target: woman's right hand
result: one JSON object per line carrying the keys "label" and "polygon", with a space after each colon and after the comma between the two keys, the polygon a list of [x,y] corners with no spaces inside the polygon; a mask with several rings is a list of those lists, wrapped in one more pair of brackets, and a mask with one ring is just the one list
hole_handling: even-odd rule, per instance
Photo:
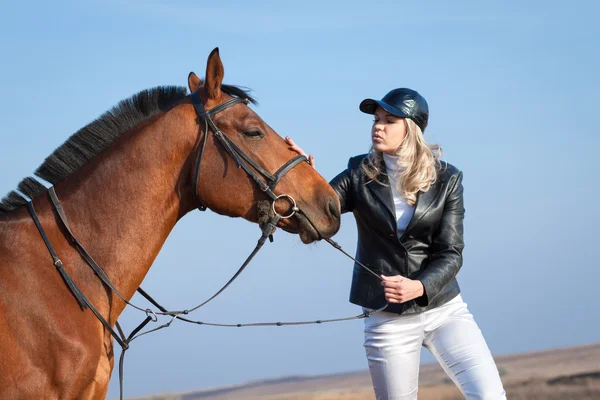
{"label": "woman's right hand", "polygon": [[286,143],[290,146],[289,149],[301,155],[303,155],[307,157],[309,164],[311,164],[314,169],[315,165],[314,160],[312,154],[308,155],[288,136],[286,136],[285,139]]}

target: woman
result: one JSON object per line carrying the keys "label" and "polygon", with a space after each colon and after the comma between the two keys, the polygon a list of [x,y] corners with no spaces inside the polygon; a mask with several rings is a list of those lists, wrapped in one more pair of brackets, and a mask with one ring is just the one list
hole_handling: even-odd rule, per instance
{"label": "woman", "polygon": [[[462,264],[464,207],[463,199],[462,172],[455,167],[439,160],[441,152],[440,146],[427,144],[423,136],[428,120],[428,103],[419,93],[411,89],[399,88],[391,91],[380,100],[366,99],[360,103],[360,111],[375,115],[371,132],[372,146],[370,153],[350,158],[347,169],[331,180],[331,184],[338,194],[343,212],[353,212],[357,223],[358,239],[356,258],[380,274],[381,280],[355,264],[349,301],[367,309],[378,309],[389,303],[385,310],[365,319],[365,347],[371,375],[377,399],[416,399],[421,346],[428,348],[467,399],[505,399],[505,393],[494,361],[480,330],[462,299],[456,276]],[[286,138],[291,149],[301,154],[306,154],[290,138]]]}

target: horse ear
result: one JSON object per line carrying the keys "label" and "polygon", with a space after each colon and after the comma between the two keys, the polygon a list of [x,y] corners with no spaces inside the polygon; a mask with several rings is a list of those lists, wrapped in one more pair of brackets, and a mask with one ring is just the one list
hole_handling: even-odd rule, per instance
{"label": "horse ear", "polygon": [[189,73],[188,78],[188,87],[191,93],[193,93],[197,90],[200,85],[201,80],[200,79],[193,71]]}
{"label": "horse ear", "polygon": [[222,62],[219,56],[219,50],[217,46],[210,54],[208,58],[205,79],[205,86],[207,90],[209,98],[217,99],[221,97],[221,86],[224,74],[224,70]]}

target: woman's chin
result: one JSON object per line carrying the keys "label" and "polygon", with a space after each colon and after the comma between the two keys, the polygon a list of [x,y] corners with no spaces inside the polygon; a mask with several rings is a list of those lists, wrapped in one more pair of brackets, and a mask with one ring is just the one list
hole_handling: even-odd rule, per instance
{"label": "woman's chin", "polygon": [[381,152],[385,152],[388,150],[387,146],[386,146],[382,143],[375,142],[377,143],[373,143],[373,149],[376,151]]}

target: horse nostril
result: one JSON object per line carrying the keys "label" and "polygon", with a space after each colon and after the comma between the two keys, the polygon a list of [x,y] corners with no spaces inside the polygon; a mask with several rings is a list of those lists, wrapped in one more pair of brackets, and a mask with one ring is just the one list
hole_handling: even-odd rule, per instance
{"label": "horse nostril", "polygon": [[329,211],[332,216],[336,218],[339,218],[340,216],[340,211],[338,205],[338,203],[333,200],[330,200],[328,206]]}

